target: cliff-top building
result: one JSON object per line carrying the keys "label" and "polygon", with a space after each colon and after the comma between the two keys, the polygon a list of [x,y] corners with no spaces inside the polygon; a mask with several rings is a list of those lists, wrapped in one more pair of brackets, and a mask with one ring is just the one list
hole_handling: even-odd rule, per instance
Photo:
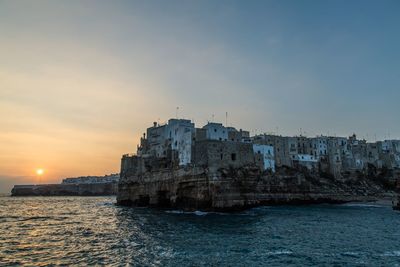
{"label": "cliff-top building", "polygon": [[[302,136],[284,136],[264,134],[250,137],[249,132],[225,126],[220,123],[211,122],[200,128],[196,128],[190,120],[180,119],[170,119],[167,124],[160,125],[155,123],[147,129],[140,141],[136,155],[123,155],[121,162],[121,169],[117,201],[121,203],[140,205],[150,205],[187,208],[235,209],[235,207],[250,206],[270,201],[274,203],[288,201],[286,193],[291,192],[300,202],[315,197],[321,201],[333,193],[312,195],[310,180],[306,181],[306,177],[313,177],[314,181],[330,177],[331,186],[335,187],[346,179],[368,175],[381,168],[393,170],[400,167],[400,143],[395,140],[387,140],[382,142],[368,143],[364,140],[358,140],[355,135],[346,138],[342,137],[320,136],[313,138]],[[348,198],[344,196],[338,202]],[[344,187],[341,192],[348,190]],[[332,177],[337,180],[333,183]]]}
{"label": "cliff-top building", "polygon": [[370,165],[380,168],[385,167],[391,169],[400,168],[400,140],[389,140],[373,143],[368,143],[364,140],[358,140],[354,134],[348,138],[321,136],[310,138],[303,136],[297,136],[293,137],[264,134],[250,137],[249,131],[237,130],[233,127],[226,127],[222,123],[210,122],[198,129],[190,120],[182,119],[170,119],[167,124],[161,125],[155,122],[152,127],[148,128],[141,139],[137,151],[137,157],[146,161],[141,169],[156,168],[163,166],[207,165],[212,168],[232,166],[240,166],[240,164],[252,164],[258,166],[262,171],[269,170],[275,173],[276,167],[284,166],[295,168],[305,167],[312,172],[320,172],[329,173],[339,180],[344,172],[363,171]]}

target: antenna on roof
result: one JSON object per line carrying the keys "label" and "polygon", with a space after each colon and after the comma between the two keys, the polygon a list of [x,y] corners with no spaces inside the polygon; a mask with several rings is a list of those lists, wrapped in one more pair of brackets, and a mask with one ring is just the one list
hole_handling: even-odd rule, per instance
{"label": "antenna on roof", "polygon": [[226,112],[225,116],[226,114],[226,127],[228,127],[228,112]]}
{"label": "antenna on roof", "polygon": [[214,122],[214,114],[212,114],[212,122]]}

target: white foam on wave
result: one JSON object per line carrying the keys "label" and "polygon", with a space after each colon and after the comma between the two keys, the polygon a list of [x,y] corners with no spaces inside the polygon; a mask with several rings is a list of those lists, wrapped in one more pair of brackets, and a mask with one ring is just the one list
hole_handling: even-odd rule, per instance
{"label": "white foam on wave", "polygon": [[370,207],[379,208],[383,208],[384,206],[376,204],[359,203],[358,203],[346,203],[348,204],[343,204],[343,206],[352,207]]}
{"label": "white foam on wave", "polygon": [[193,213],[198,216],[204,216],[208,214],[208,212],[196,211]]}
{"label": "white foam on wave", "polygon": [[165,213],[178,214],[184,214],[185,212],[181,210],[169,210],[164,212],[167,212]]}
{"label": "white foam on wave", "polygon": [[190,214],[200,216],[204,216],[208,214],[209,214],[209,212],[197,211],[190,212],[186,212],[181,210],[168,210],[170,211],[165,211],[166,213],[177,214]]}
{"label": "white foam on wave", "polygon": [[265,254],[270,255],[286,255],[293,254],[293,252],[288,250],[279,250],[275,251],[269,251]]}
{"label": "white foam on wave", "polygon": [[384,253],[380,256],[387,257],[400,257],[400,251],[389,251]]}

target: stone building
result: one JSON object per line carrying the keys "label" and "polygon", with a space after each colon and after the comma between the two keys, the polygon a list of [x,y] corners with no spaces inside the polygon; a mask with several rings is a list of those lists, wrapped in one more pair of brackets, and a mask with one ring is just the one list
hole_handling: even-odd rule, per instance
{"label": "stone building", "polygon": [[201,141],[195,141],[192,152],[193,162],[194,166],[206,166],[210,169],[227,168],[231,166],[236,168],[241,167],[245,165],[249,165],[254,164],[254,155],[252,147],[252,144],[240,142],[233,142],[214,140],[205,140]]}
{"label": "stone building", "polygon": [[228,141],[228,129],[221,123],[208,122],[204,127],[202,128],[206,130],[206,138],[209,140],[215,140],[224,141]]}
{"label": "stone building", "polygon": [[302,166],[307,168],[309,170],[314,172],[318,171],[318,161],[314,156],[307,154],[295,154],[297,155],[292,155],[293,166],[296,168],[298,168]]}
{"label": "stone building", "polygon": [[275,173],[275,163],[274,150],[273,146],[257,144],[253,144],[253,151],[255,155],[255,161],[258,166],[260,166],[260,169],[265,170],[270,170]]}
{"label": "stone building", "polygon": [[310,153],[308,153],[314,156],[314,157],[319,159],[323,157],[327,157],[328,155],[328,137],[322,136],[317,136],[319,137],[311,138],[310,141]]}
{"label": "stone building", "polygon": [[137,158],[127,159],[126,164],[133,164],[137,170],[142,171],[151,169],[166,168],[177,166],[208,166],[212,168],[229,168],[229,166],[239,167],[248,164],[256,165],[262,170],[269,169],[274,172],[276,167],[286,166],[296,168],[301,168],[305,167],[312,171],[318,171],[331,174],[337,179],[342,179],[344,173],[358,172],[365,172],[371,164],[377,168],[384,168],[393,169],[400,168],[400,140],[386,140],[368,144],[365,140],[358,140],[355,134],[348,138],[340,137],[317,136],[312,138],[301,136],[282,136],[267,134],[263,134],[250,137],[249,131],[237,130],[233,127],[226,127],[220,123],[208,123],[201,128],[196,128],[190,120],[170,119],[166,125],[153,124],[141,138],[137,153]]}
{"label": "stone building", "polygon": [[249,138],[250,140],[250,135],[248,131],[243,131],[241,128],[239,131],[233,127],[227,127],[228,133],[228,141],[235,142],[248,142]]}
{"label": "stone building", "polygon": [[194,124],[190,120],[178,119],[170,119],[166,125],[159,125],[154,121],[153,127],[147,128],[147,140],[145,134],[141,140],[141,144],[138,148],[137,155],[144,157],[166,158],[169,150],[172,153],[176,153],[176,155],[172,155],[172,158],[177,158],[179,162],[179,165],[185,165],[191,163],[191,154],[192,138],[195,132]]}
{"label": "stone building", "polygon": [[297,145],[297,150],[298,154],[311,154],[311,152],[310,139],[304,136],[301,135],[296,137]]}

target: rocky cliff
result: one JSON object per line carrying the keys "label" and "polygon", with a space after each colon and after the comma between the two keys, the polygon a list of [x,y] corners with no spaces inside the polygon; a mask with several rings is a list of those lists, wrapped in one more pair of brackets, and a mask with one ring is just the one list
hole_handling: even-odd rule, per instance
{"label": "rocky cliff", "polygon": [[340,181],[332,178],[292,169],[284,168],[279,169],[276,173],[262,172],[257,167],[249,165],[241,168],[221,168],[216,170],[200,167],[195,167],[175,169],[168,169],[144,173],[140,175],[122,175],[118,187],[117,203],[123,205],[146,206],[190,210],[235,211],[261,205],[288,204],[328,203],[342,203],[354,201],[374,201],[386,194],[385,188],[378,182],[365,177],[355,177]]}

